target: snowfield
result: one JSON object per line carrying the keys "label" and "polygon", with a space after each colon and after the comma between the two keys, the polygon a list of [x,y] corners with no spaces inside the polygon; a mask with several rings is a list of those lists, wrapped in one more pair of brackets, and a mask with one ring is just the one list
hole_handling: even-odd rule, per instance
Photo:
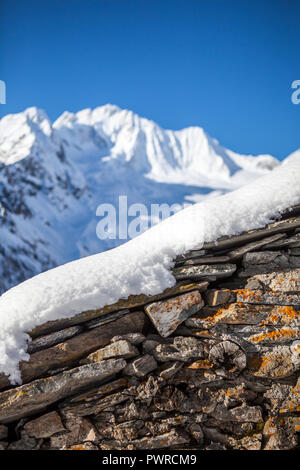
{"label": "snowfield", "polygon": [[[26,332],[48,321],[69,317],[86,310],[99,308],[135,294],[156,294],[175,284],[175,280],[171,272],[172,261],[176,256],[200,246],[204,241],[213,241],[224,235],[233,235],[252,229],[261,228],[289,207],[300,203],[300,155],[296,153],[290,160],[266,175],[230,193],[200,202],[172,216],[136,238],[117,248],[68,263],[32,278],[11,289],[0,297],[0,370],[9,376],[12,383],[21,383],[18,361],[28,360],[29,356],[26,352],[27,344],[30,338]],[[70,118],[66,116],[67,123]]]}

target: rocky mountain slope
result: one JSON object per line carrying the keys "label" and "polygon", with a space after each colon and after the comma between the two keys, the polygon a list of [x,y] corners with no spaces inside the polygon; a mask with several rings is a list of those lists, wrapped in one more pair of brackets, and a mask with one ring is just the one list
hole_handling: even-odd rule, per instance
{"label": "rocky mountain slope", "polygon": [[280,163],[273,157],[266,155],[256,157],[239,155],[224,148],[201,129],[196,127],[175,131],[164,130],[152,121],[142,118],[130,111],[122,110],[115,106],[107,105],[92,110],[88,109],[74,114],[66,112],[52,124],[44,112],[33,107],[19,114],[6,116],[0,122],[0,202],[1,206],[0,229],[0,293],[38,273],[71,260],[111,248],[123,242],[120,238],[101,240],[96,236],[96,227],[99,220],[95,211],[100,204],[111,203],[118,209],[118,197],[124,195],[128,196],[128,204],[142,203],[149,207],[152,203],[184,204],[193,202],[235,189],[247,182],[270,171]]}

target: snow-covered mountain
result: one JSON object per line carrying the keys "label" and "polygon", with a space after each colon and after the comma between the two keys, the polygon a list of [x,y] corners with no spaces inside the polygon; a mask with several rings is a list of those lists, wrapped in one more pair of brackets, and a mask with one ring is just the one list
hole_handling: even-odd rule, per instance
{"label": "snow-covered mountain", "polygon": [[35,108],[30,108],[19,114],[5,116],[0,122],[0,261],[0,292],[42,271],[74,259],[108,249],[126,241],[117,239],[100,240],[95,233],[99,218],[95,213],[99,204],[110,203],[118,210],[119,196],[127,196],[128,204],[141,203],[149,207],[154,203],[182,204],[193,202],[238,188],[248,182],[273,170],[280,163],[270,155],[250,156],[240,155],[222,147],[217,140],[210,137],[200,127],[192,127],[178,131],[164,130],[155,123],[116,106],[106,105],[93,110],[87,109],[74,114],[66,111],[52,124],[44,112]]}

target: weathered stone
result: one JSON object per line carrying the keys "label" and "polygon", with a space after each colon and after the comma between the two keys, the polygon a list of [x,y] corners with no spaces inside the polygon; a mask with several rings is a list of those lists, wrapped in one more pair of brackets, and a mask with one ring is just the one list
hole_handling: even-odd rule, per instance
{"label": "weathered stone", "polygon": [[298,233],[288,238],[270,243],[264,247],[268,250],[278,249],[282,249],[288,247],[299,247],[300,245],[300,234]]}
{"label": "weathered stone", "polygon": [[126,359],[131,358],[137,356],[139,352],[136,347],[132,345],[129,341],[125,340],[121,340],[114,342],[104,348],[98,350],[92,353],[80,362],[83,364],[91,363],[95,362],[99,362],[105,359],[116,358],[122,358]]}
{"label": "weathered stone", "polygon": [[[35,328],[30,334],[33,337],[39,336],[63,329],[67,327],[85,322],[89,322],[89,325],[101,325],[104,323],[92,323],[91,320],[97,319],[101,316],[108,315],[104,318],[105,324],[111,320],[108,314],[115,313],[119,319],[119,316],[127,315],[129,309],[143,306],[149,303],[191,291],[196,289],[201,292],[206,290],[208,283],[203,281],[199,283],[183,282],[177,283],[174,287],[168,288],[160,294],[149,296],[142,294],[129,296],[128,299],[121,299],[116,303],[96,310],[83,312],[69,318],[48,322]],[[117,319],[113,315],[113,320]]]}
{"label": "weathered stone", "polygon": [[153,437],[146,437],[142,439],[138,440],[132,441],[132,443],[135,449],[159,449],[166,448],[189,443],[190,440],[187,434],[181,431],[176,430],[172,430],[171,432],[161,435]]}
{"label": "weathered stone", "polygon": [[230,301],[230,300],[233,296],[230,290],[226,289],[218,290],[219,289],[215,289],[211,290],[207,290],[205,297],[206,305],[211,306],[216,306],[220,305],[225,304]]}
{"label": "weathered stone", "polygon": [[0,451],[5,450],[6,450],[8,446],[8,442],[1,441],[0,444]]}
{"label": "weathered stone", "polygon": [[276,259],[277,258],[281,259],[281,253],[279,252],[265,251],[261,251],[259,252],[254,252],[248,253],[245,255],[243,257],[242,263],[244,267],[246,267],[254,265],[263,265],[273,263]]}
{"label": "weathered stone", "polygon": [[264,450],[289,450],[294,449],[297,445],[297,438],[293,424],[292,419],[285,419],[274,417],[270,417],[265,424],[263,431],[263,435],[267,441],[264,447]]}
{"label": "weathered stone", "polygon": [[134,374],[135,375],[139,377],[142,377],[149,373],[157,368],[157,363],[154,358],[150,355],[145,355],[133,361],[132,366]]}
{"label": "weathered stone", "polygon": [[127,400],[130,397],[121,392],[111,394],[112,391],[125,387],[127,383],[126,379],[123,378],[110,384],[105,385],[99,388],[99,394],[94,389],[89,396],[89,392],[80,395],[74,399],[63,403],[60,407],[60,411],[63,416],[69,418],[73,418],[98,414],[104,410],[115,406]]}
{"label": "weathered stone", "polygon": [[300,341],[296,341],[290,346],[277,346],[271,349],[265,349],[253,354],[249,362],[249,373],[258,377],[263,377],[273,379],[281,379],[292,375],[300,369]]}
{"label": "weathered stone", "polygon": [[177,280],[192,279],[200,279],[204,278],[213,281],[220,278],[225,278],[231,276],[236,270],[236,265],[232,264],[213,264],[211,265],[202,265],[186,267],[179,267],[173,269],[173,274]]}
{"label": "weathered stone", "polygon": [[259,423],[263,422],[262,411],[259,406],[249,406],[245,404],[229,409],[219,403],[214,409],[212,413],[211,413],[213,417],[221,421],[246,422],[250,422]]}
{"label": "weathered stone", "polygon": [[255,241],[251,243],[245,245],[241,247],[231,251],[227,254],[229,258],[229,259],[234,260],[238,259],[243,256],[247,253],[255,250],[265,246],[266,245],[272,242],[275,242],[285,237],[285,234],[277,234],[270,237],[265,238],[261,240]]}
{"label": "weathered stone", "polygon": [[[255,289],[244,289],[236,291],[237,297],[237,302],[253,304],[257,304],[276,305],[285,307],[286,306],[300,307],[300,294],[293,294],[285,293],[277,291],[269,291],[265,292],[261,290]],[[252,286],[249,283],[248,286]]]}
{"label": "weathered stone", "polygon": [[83,324],[86,329],[90,329],[97,328],[108,323],[110,323],[130,313],[130,309],[124,309],[122,310],[121,310],[97,317],[93,319],[83,323]]}
{"label": "weathered stone", "polygon": [[154,349],[155,349],[158,344],[162,344],[159,341],[148,339],[147,338],[143,344],[143,351],[147,354],[151,354]]}
{"label": "weathered stone", "polygon": [[145,310],[152,322],[162,337],[166,337],[172,334],[180,324],[190,316],[194,314],[202,308],[204,304],[201,295],[197,290],[189,293],[185,294],[163,301],[150,304],[145,307]]}
{"label": "weathered stone", "polygon": [[171,360],[177,361],[181,361],[186,362],[192,359],[203,358],[203,345],[200,341],[195,338],[191,337],[175,337],[173,344],[161,344],[156,347],[153,353],[154,353],[156,359],[161,362],[167,362]]}
{"label": "weathered stone", "polygon": [[239,325],[258,325],[261,331],[264,332],[263,326],[282,326],[289,325],[290,327],[299,325],[300,317],[300,311],[297,310],[290,306],[266,305],[260,305],[244,304],[239,302],[220,309],[210,309],[206,308],[202,309],[203,317],[199,315],[191,317],[185,322],[186,326],[194,328],[211,328],[216,324]]}
{"label": "weathered stone", "polygon": [[246,355],[242,349],[239,345],[229,340],[225,340],[217,344],[211,348],[209,354],[209,358],[214,364],[219,365],[223,365],[228,368],[231,374],[239,373],[246,367],[247,361]]}
{"label": "weathered stone", "polygon": [[283,233],[292,231],[300,226],[300,218],[290,218],[290,219],[273,223],[268,225],[267,228],[254,230],[235,236],[226,236],[221,238],[214,242],[203,243],[203,249],[208,250],[226,250],[255,240],[259,240],[266,237],[280,233]]}
{"label": "weathered stone", "polygon": [[8,450],[36,450],[40,449],[42,442],[42,440],[38,440],[34,438],[28,436],[26,432],[22,430],[21,435],[21,439],[17,441],[13,442],[8,446]]}
{"label": "weathered stone", "polygon": [[256,275],[249,279],[247,287],[251,288],[250,286],[255,282],[259,289],[265,291],[270,291],[283,293],[287,293],[291,294],[300,293],[300,269],[295,269],[288,272],[284,272],[274,273],[268,274]]}
{"label": "weathered stone", "polygon": [[202,257],[202,256],[206,255],[207,251],[205,250],[192,250],[187,252],[182,255],[177,256],[175,260],[176,263],[180,263],[184,262],[189,259]]}
{"label": "weathered stone", "polygon": [[[237,273],[240,278],[248,278],[256,275],[272,273],[277,273],[283,270],[290,270],[300,267],[300,258],[298,257],[289,256],[286,254],[282,254],[279,252],[274,252],[272,255],[270,252],[270,257],[273,256],[275,257],[273,261],[268,261],[267,255],[265,258],[261,257],[264,262],[257,264],[252,263],[254,260],[254,255],[258,255],[253,253],[246,255],[243,263],[245,267]],[[252,255],[252,260],[250,256],[250,255]]]}
{"label": "weathered stone", "polygon": [[228,438],[228,444],[232,449],[237,450],[252,450],[256,451],[261,450],[262,442],[262,437],[263,437],[261,433],[256,433],[258,434],[253,434],[250,436],[240,439],[235,439],[231,437]]}
{"label": "weathered stone", "polygon": [[125,360],[120,359],[116,360],[109,360],[83,366],[65,372],[52,377],[37,380],[25,385],[0,393],[0,422],[4,423],[13,421],[45,409],[49,405],[58,401],[65,397],[76,393],[88,386],[92,386],[115,374],[124,368],[126,364]]}
{"label": "weathered stone", "polygon": [[56,433],[65,431],[65,427],[64,427],[60,417],[57,412],[53,411],[33,420],[30,421],[25,424],[24,429],[30,437],[41,438],[47,438],[51,436]]}
{"label": "weathered stone", "polygon": [[[111,338],[117,334],[125,334],[133,332],[142,332],[145,322],[145,314],[142,312],[133,312],[115,321],[102,326],[80,334],[64,342],[47,349],[32,354],[29,361],[20,363],[21,374],[23,383],[27,383],[39,377],[47,375],[49,371],[63,367],[75,364],[83,357],[99,348],[103,347],[110,343]],[[7,377],[0,374],[0,389],[10,385]]]}
{"label": "weathered stone", "polygon": [[287,344],[292,342],[300,338],[300,329],[297,327],[293,327],[285,326],[281,328],[269,328],[265,327],[262,332],[260,327],[246,327],[241,330],[236,330],[236,333],[251,342],[258,345],[266,345]]}
{"label": "weathered stone", "polygon": [[152,375],[151,374],[148,378],[137,386],[135,395],[138,400],[146,401],[148,403],[149,399],[151,399],[160,391],[160,387],[163,382],[163,379],[159,377],[156,377]]}
{"label": "weathered stone", "polygon": [[6,426],[4,425],[0,425],[0,440],[2,440],[6,439],[8,434],[8,430]]}
{"label": "weathered stone", "polygon": [[182,266],[192,266],[204,264],[203,265],[213,264],[226,263],[230,262],[230,260],[229,256],[206,256],[202,257],[189,259],[179,264]]}
{"label": "weathered stone", "polygon": [[97,441],[97,430],[87,418],[78,417],[76,418],[66,420],[66,427],[68,431],[55,436],[51,437],[51,448],[54,449],[65,450],[71,446],[77,445],[86,442],[92,442],[92,443]]}
{"label": "weathered stone", "polygon": [[130,333],[120,336],[116,336],[112,338],[111,342],[113,343],[120,340],[126,340],[130,342],[130,343],[134,345],[138,345],[144,342],[146,338],[145,337],[142,333]]}
{"label": "weathered stone", "polygon": [[164,366],[159,373],[159,376],[163,378],[164,380],[168,380],[171,379],[182,367],[183,365],[184,364],[178,361],[174,361],[176,362],[171,362],[164,365]]}
{"label": "weathered stone", "polygon": [[131,420],[117,425],[109,426],[103,429],[101,433],[103,437],[109,439],[113,438],[117,441],[121,441],[126,442],[136,439],[142,435],[141,430],[144,426],[144,422],[141,420]]}
{"label": "weathered stone", "polygon": [[82,332],[84,327],[78,326],[74,326],[48,335],[42,336],[32,340],[28,345],[27,353],[31,354],[40,350],[48,348],[64,341]]}
{"label": "weathered stone", "polygon": [[298,413],[300,410],[300,379],[299,377],[297,384],[293,386],[285,384],[281,384],[277,383],[271,385],[273,386],[265,392],[264,397],[271,403],[272,411],[273,415],[277,414],[282,416],[287,414],[288,415],[292,413]]}

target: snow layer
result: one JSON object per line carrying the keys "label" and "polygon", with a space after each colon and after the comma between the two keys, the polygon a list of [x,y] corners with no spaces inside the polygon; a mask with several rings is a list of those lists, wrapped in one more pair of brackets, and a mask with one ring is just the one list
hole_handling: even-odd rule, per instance
{"label": "snow layer", "polygon": [[156,294],[175,284],[175,279],[171,273],[172,261],[176,256],[200,246],[205,241],[212,241],[223,235],[232,235],[248,230],[262,227],[290,206],[300,203],[300,157],[295,156],[290,162],[277,168],[269,174],[231,193],[195,204],[167,219],[128,243],[106,252],[90,256],[64,265],[41,274],[11,289],[0,297],[0,370],[9,376],[12,383],[20,383],[19,360],[28,360],[29,356],[26,352],[27,343],[30,339],[26,332],[47,321],[69,317],[86,310],[99,308],[135,294]]}

